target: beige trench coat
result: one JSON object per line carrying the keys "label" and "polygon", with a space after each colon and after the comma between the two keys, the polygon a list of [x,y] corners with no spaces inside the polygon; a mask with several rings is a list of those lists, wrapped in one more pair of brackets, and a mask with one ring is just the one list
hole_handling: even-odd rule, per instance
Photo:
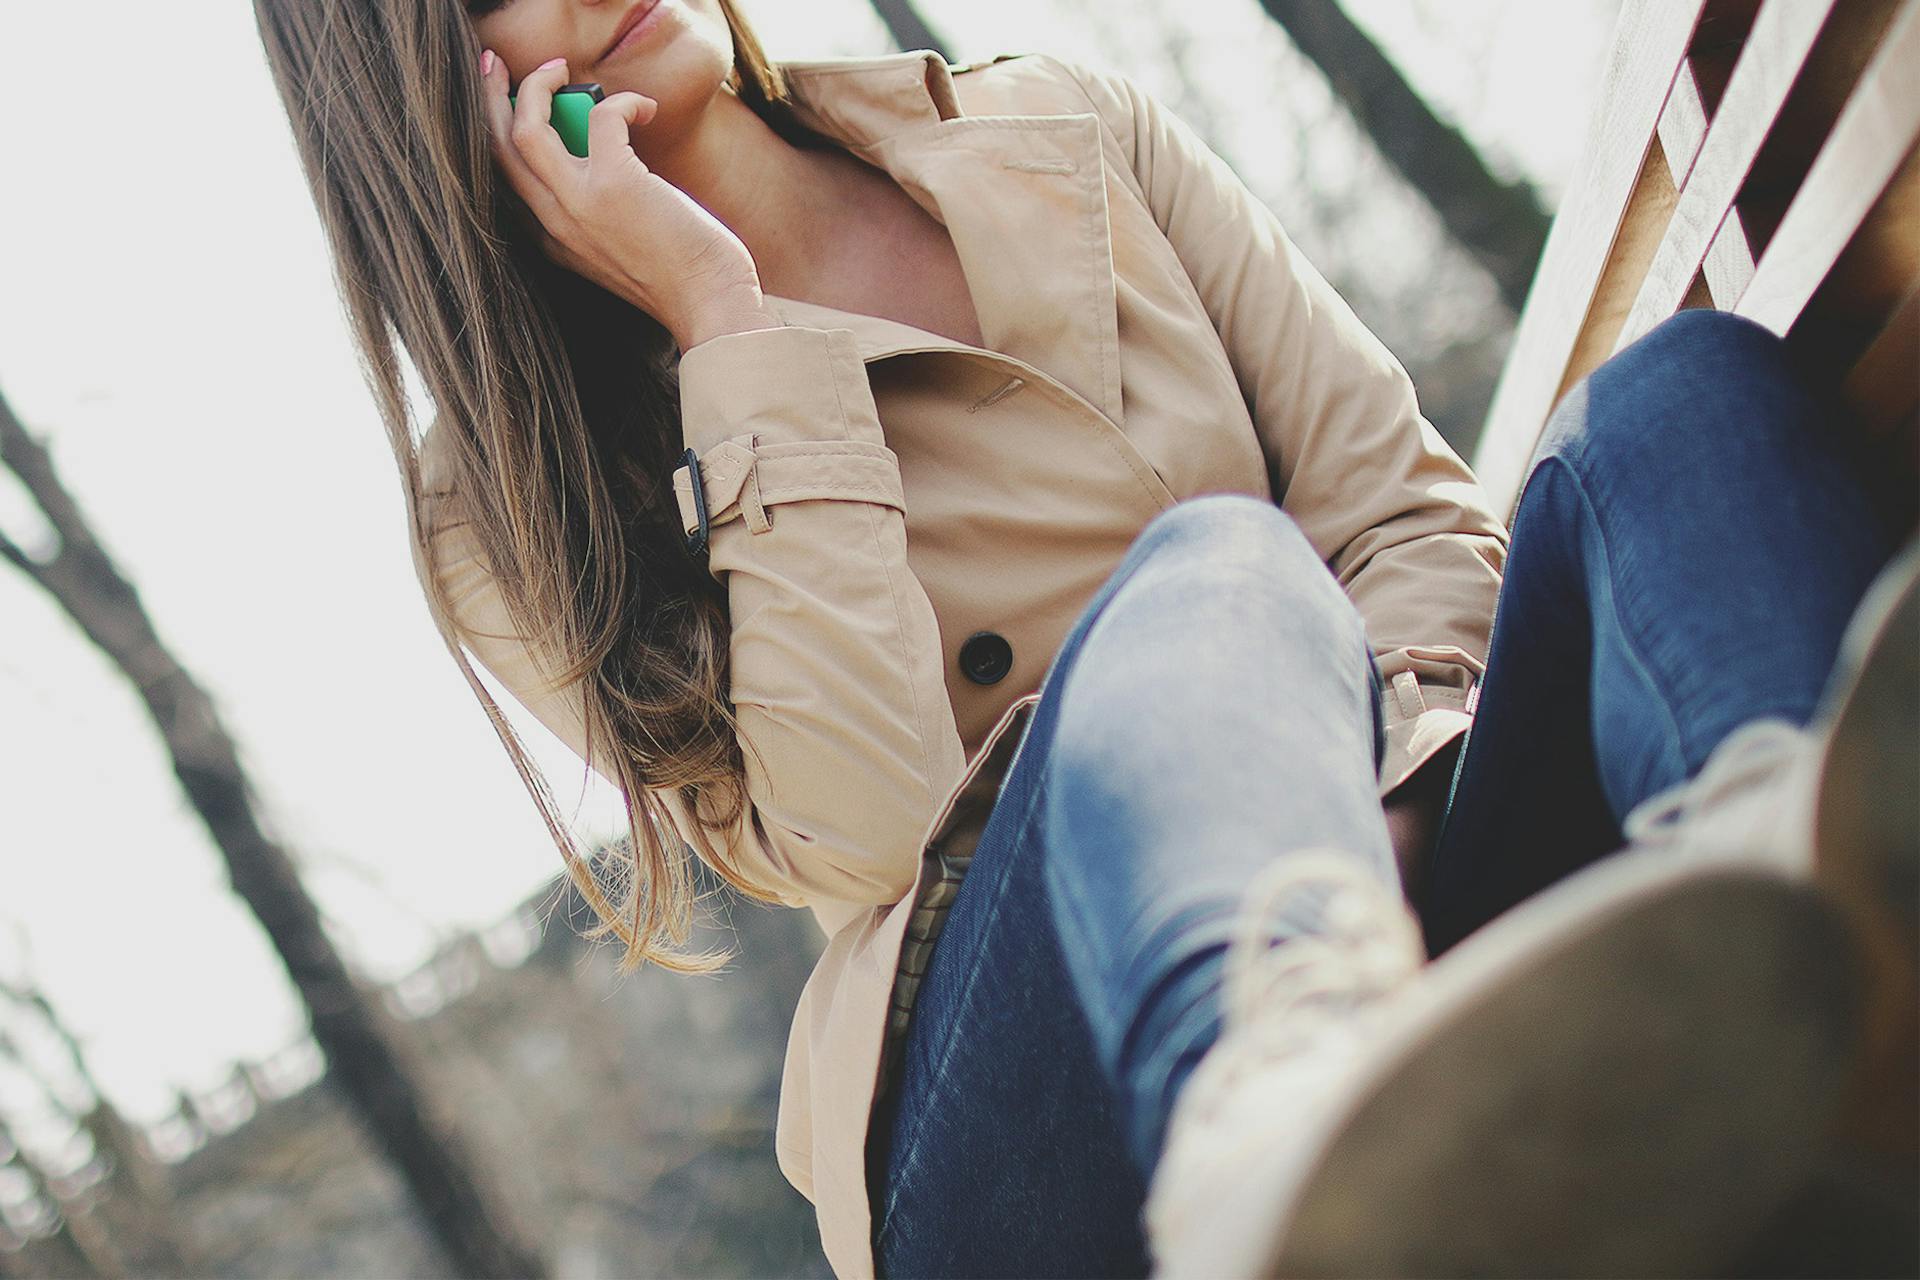
{"label": "beige trench coat", "polygon": [[[1467,725],[1467,694],[1482,671],[1507,534],[1466,467],[1422,417],[1405,372],[1289,243],[1273,216],[1185,124],[1123,76],[1033,53],[959,68],[923,52],[785,64],[803,119],[888,174],[950,230],[974,301],[985,349],[887,320],[772,296],[783,327],[714,338],[684,353],[679,368],[685,442],[699,454],[711,527],[710,566],[730,597],[732,695],[745,742],[751,810],[738,833],[741,869],[816,917],[828,940],[794,1015],[782,1086],[776,1153],[787,1178],[815,1203],[826,1254],[841,1277],[873,1275],[863,1144],[884,1058],[1043,673],[1078,615],[1151,517],[1181,500],[1220,490],[1275,498],[1295,519],[1358,606],[1386,679],[1384,796]],[[550,692],[508,624],[484,568],[452,522],[433,542],[434,571],[447,577],[474,657],[584,759],[580,711],[565,692]],[[1003,677],[982,685],[962,671],[961,647],[980,631],[1005,638],[1013,657]],[[674,476],[689,528],[695,523],[689,472]],[[432,431],[423,450],[433,488]]]}

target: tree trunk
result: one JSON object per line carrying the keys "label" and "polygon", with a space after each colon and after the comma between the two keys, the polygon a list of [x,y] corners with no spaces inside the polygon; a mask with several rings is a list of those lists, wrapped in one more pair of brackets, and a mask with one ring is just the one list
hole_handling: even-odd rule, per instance
{"label": "tree trunk", "polygon": [[430,1226],[462,1276],[535,1277],[545,1270],[512,1222],[505,1204],[450,1121],[439,1113],[398,1026],[374,997],[355,982],[328,935],[287,851],[262,832],[255,794],[211,699],[160,641],[134,589],[95,538],[82,511],[62,484],[45,449],[28,434],[0,396],[0,461],[23,481],[62,540],[57,555],[39,562],[0,536],[0,559],[6,559],[45,589],[131,681],[164,738],[175,773],[225,860],[234,889],[259,919],[304,1001],[334,1080],[375,1141],[396,1164]]}
{"label": "tree trunk", "polygon": [[951,61],[945,46],[916,10],[910,0],[873,0],[874,7],[888,28],[897,46],[902,50],[930,49],[940,53],[943,59]]}
{"label": "tree trunk", "polygon": [[1260,0],[1267,12],[1285,31],[1294,45],[1314,62],[1384,156],[1431,204],[1452,236],[1492,275],[1506,304],[1517,313],[1523,305],[1551,222],[1529,183],[1506,183],[1490,173],[1478,152],[1459,131],[1439,119],[1371,39],[1344,12],[1336,0]]}

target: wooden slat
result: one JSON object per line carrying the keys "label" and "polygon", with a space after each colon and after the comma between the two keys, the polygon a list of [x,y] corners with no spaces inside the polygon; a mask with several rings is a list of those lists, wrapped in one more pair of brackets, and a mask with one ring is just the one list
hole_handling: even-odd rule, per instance
{"label": "wooden slat", "polygon": [[1831,10],[1834,0],[1768,0],[1758,15],[1680,195],[1666,234],[1614,343],[1615,351],[1640,337],[1679,307],[1708,253]]}
{"label": "wooden slat", "polygon": [[1668,165],[1669,174],[1676,189],[1683,187],[1707,133],[1711,115],[1704,93],[1699,67],[1691,56],[1679,69],[1669,99],[1658,123],[1658,137]]}
{"label": "wooden slat", "polygon": [[1708,283],[1712,304],[1719,309],[1730,309],[1750,284],[1755,270],[1755,263],[1746,216],[1737,205],[1730,210],[1708,248],[1702,269]]}
{"label": "wooden slat", "polygon": [[1755,21],[1760,0],[1710,0],[1700,15],[1689,48],[1661,118],[1660,137],[1668,156],[1675,189],[1683,186],[1730,79],[1742,47]]}
{"label": "wooden slat", "polygon": [[1733,310],[1785,335],[1903,163],[1920,133],[1920,92],[1915,91],[1916,68],[1920,68],[1920,0],[1905,0],[1762,256],[1753,279]]}
{"label": "wooden slat", "polygon": [[1658,122],[1703,6],[1703,0],[1625,0],[1603,82],[1602,101],[1581,160],[1552,228],[1474,459],[1475,470],[1496,508],[1510,512],[1524,477],[1525,469],[1587,319],[1589,308],[1643,172]]}
{"label": "wooden slat", "polygon": [[[1833,8],[1811,56],[1807,59],[1738,197],[1709,248],[1703,269],[1712,305],[1731,310],[1751,282],[1755,264],[1834,125],[1895,14],[1900,0],[1845,0]],[[1731,64],[1723,74],[1717,66],[1705,69],[1719,76],[1722,89],[1731,73]],[[1701,66],[1698,41],[1689,66]],[[1709,115],[1715,99],[1708,84]]]}
{"label": "wooden slat", "polygon": [[1812,55],[1807,61],[1741,192],[1739,203],[1748,218],[1754,256],[1759,257],[1825,143],[1898,12],[1903,0],[1846,0],[1834,7]]}
{"label": "wooden slat", "polygon": [[[1843,378],[1876,341],[1920,279],[1920,151],[1912,150],[1793,325],[1787,337],[1801,366],[1836,380]],[[1909,352],[1910,367],[1920,352]]]}
{"label": "wooden slat", "polygon": [[[1731,70],[1695,52],[1681,68],[1659,127],[1659,140],[1668,159],[1669,172],[1676,188],[1684,186],[1707,132],[1712,112]],[[1709,292],[1703,300],[1689,295],[1682,306],[1707,305],[1728,309],[1751,282],[1754,266],[1744,216],[1737,204],[1727,214],[1706,253],[1701,269]]]}
{"label": "wooden slat", "polygon": [[1657,138],[1649,151],[1634,192],[1588,306],[1586,317],[1551,399],[1556,402],[1613,352],[1616,335],[1626,320],[1643,281],[1663,242],[1679,195],[1672,182],[1661,144]]}

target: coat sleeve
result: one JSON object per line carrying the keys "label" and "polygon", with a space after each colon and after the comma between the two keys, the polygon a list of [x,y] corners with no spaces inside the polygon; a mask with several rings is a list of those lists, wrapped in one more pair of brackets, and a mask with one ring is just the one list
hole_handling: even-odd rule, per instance
{"label": "coat sleeve", "polygon": [[[898,459],[886,446],[866,373],[851,332],[792,326],[715,337],[688,350],[679,362],[683,436],[700,460],[710,524],[708,568],[727,589],[731,622],[730,691],[745,762],[748,805],[732,837],[734,864],[743,875],[791,905],[854,907],[890,904],[908,894],[918,870],[921,842],[938,803],[964,770],[964,752],[944,684],[943,655],[932,605],[909,568]],[[469,650],[528,710],[586,760],[579,690],[552,690],[524,644],[511,633],[498,595],[469,546],[435,536],[436,560],[462,607],[456,615]],[[674,795],[663,795],[683,838],[692,842],[688,816]],[[683,509],[692,511],[689,469],[674,474]]]}
{"label": "coat sleeve", "polygon": [[1388,751],[1381,778],[1382,795],[1391,790],[1469,724],[1469,694],[1483,673],[1508,534],[1469,469],[1420,412],[1410,379],[1397,361],[1296,249],[1274,215],[1192,128],[1134,82],[1116,72],[1063,61],[1123,149],[1152,214],[1187,272],[1225,347],[1250,410],[1277,497],[1335,573],[1362,616],[1384,680]]}

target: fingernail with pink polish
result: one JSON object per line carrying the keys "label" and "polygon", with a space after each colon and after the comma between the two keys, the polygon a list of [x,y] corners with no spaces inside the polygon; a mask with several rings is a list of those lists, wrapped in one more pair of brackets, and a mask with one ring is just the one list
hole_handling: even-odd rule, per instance
{"label": "fingernail with pink polish", "polygon": [[564,56],[559,56],[548,60],[535,69],[538,70],[543,70],[554,66],[563,64],[566,60]]}
{"label": "fingernail with pink polish", "polygon": [[495,56],[492,50],[488,49],[483,51],[480,61],[480,69],[483,76],[490,74],[494,66]]}

